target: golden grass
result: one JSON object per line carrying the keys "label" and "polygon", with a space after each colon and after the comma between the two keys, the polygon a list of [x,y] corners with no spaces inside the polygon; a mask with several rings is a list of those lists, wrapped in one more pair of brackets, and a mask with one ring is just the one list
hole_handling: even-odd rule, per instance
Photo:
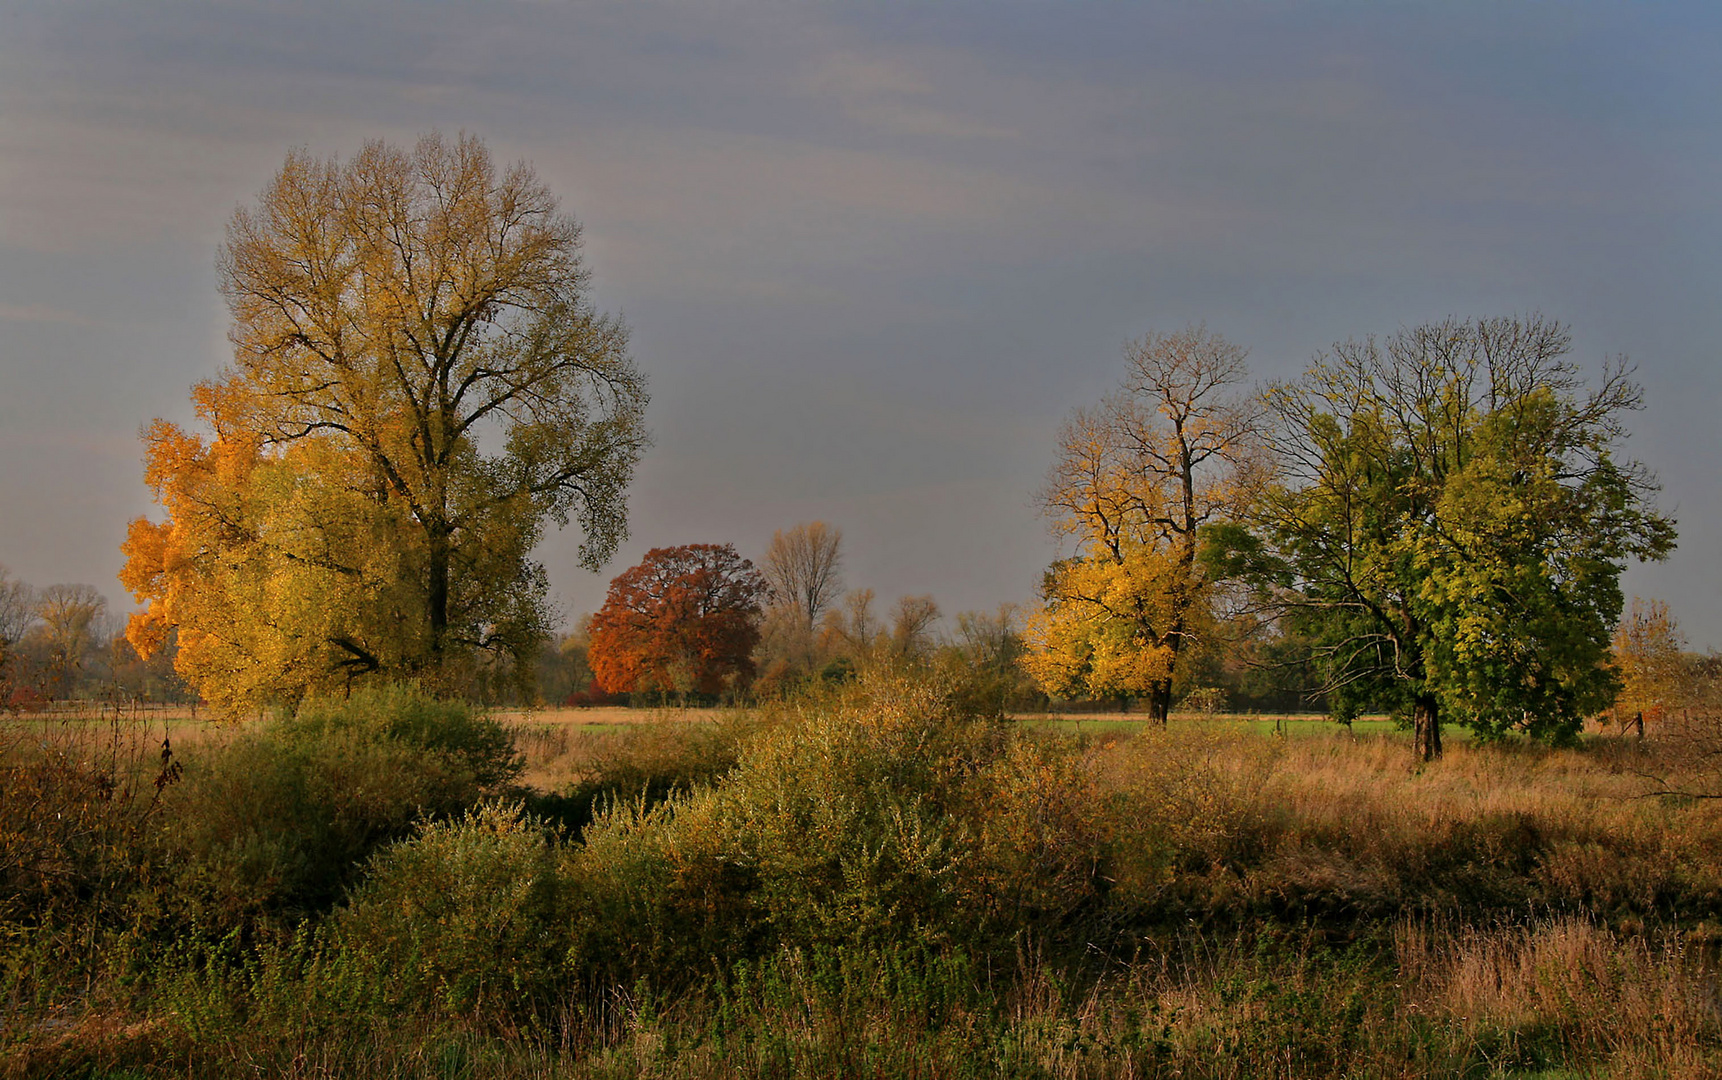
{"label": "golden grass", "polygon": [[1478,1044],[1491,1039],[1510,1043],[1514,1036],[1556,1037],[1569,1055],[1607,1063],[1609,1076],[1652,1076],[1699,1080],[1717,1075],[1714,1048],[1722,1022],[1715,962],[1674,933],[1657,942],[1616,934],[1583,918],[1558,917],[1528,927],[1458,930],[1408,922],[1397,928],[1394,943],[1400,977],[1411,990],[1412,1004],[1443,1023],[1455,1038]]}
{"label": "golden grass", "polygon": [[563,727],[602,727],[713,722],[727,716],[732,710],[694,707],[636,708],[625,706],[594,706],[577,708],[557,707],[518,709],[496,709],[490,713],[496,720],[507,725],[541,725]]}
{"label": "golden grass", "polygon": [[735,721],[740,715],[735,710],[703,708],[634,709],[623,707],[597,707],[573,709],[509,710],[492,713],[510,731],[525,766],[519,782],[542,793],[559,793],[627,759],[645,764],[698,753],[697,739]]}

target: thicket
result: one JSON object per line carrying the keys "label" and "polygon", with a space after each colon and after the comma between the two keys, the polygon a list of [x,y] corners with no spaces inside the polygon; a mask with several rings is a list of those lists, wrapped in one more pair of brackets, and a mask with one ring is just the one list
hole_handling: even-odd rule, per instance
{"label": "thicket", "polygon": [[[466,709],[396,688],[308,706],[297,715],[162,755],[113,731],[15,728],[4,759],[2,1046],[12,1075],[460,1075],[1504,1076],[1560,1067],[1572,1075],[1715,1076],[1721,1068],[1722,812],[1712,799],[1649,797],[1641,775],[1677,767],[1656,741],[1602,741],[1580,751],[1517,745],[1451,748],[1445,761],[1413,770],[1403,741],[1343,735],[1274,739],[1214,724],[1088,739],[975,716],[950,683],[874,670],[862,679],[740,715],[721,726],[613,740],[565,790],[543,794],[516,786],[522,761],[504,728]],[[42,824],[77,808],[94,827],[56,833]]]}

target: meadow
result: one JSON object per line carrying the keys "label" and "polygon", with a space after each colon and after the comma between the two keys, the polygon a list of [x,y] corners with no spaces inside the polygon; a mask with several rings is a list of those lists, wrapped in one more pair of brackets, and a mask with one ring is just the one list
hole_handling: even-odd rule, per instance
{"label": "meadow", "polygon": [[297,715],[227,727],[171,717],[60,716],[4,720],[0,823],[0,1071],[9,1076],[310,1076],[1707,1077],[1722,1075],[1722,799],[1657,794],[1669,784],[1703,796],[1716,782],[1676,741],[1592,736],[1576,748],[1453,740],[1440,761],[1414,766],[1407,737],[1386,724],[1175,716],[1167,728],[1085,715],[1011,720],[965,713],[960,691],[933,675],[877,670],[852,683],[743,710],[489,714],[396,688],[306,705]]}

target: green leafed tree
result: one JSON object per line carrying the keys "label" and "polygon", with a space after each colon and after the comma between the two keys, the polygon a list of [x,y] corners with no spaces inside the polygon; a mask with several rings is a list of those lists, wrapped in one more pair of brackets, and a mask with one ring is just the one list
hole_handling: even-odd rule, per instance
{"label": "green leafed tree", "polygon": [[1654,508],[1655,480],[1641,465],[1617,455],[1625,415],[1640,407],[1642,394],[1623,361],[1610,362],[1592,385],[1569,359],[1570,333],[1560,324],[1533,317],[1444,322],[1338,346],[1315,361],[1302,381],[1272,386],[1266,396],[1280,472],[1255,513],[1255,528],[1223,528],[1234,570],[1246,566],[1287,627],[1312,645],[1311,659],[1336,712],[1381,709],[1411,718],[1419,757],[1439,756],[1443,721],[1457,721],[1488,737],[1517,731],[1557,743],[1577,736],[1585,716],[1609,706],[1619,686],[1608,648],[1623,602],[1618,579],[1628,559],[1661,559],[1675,546],[1674,522]]}

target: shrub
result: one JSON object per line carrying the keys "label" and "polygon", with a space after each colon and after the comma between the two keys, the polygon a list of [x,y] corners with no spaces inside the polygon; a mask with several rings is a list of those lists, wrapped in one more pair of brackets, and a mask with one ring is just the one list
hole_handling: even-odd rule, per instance
{"label": "shrub", "polygon": [[1167,914],[1191,908],[1224,907],[1223,892],[1277,840],[1280,823],[1264,791],[1279,752],[1279,744],[1232,729],[1203,727],[1189,730],[1149,729],[1110,748],[1097,768],[1109,798],[1114,829],[1114,901],[1120,906]]}
{"label": "shrub", "polygon": [[557,908],[559,881],[554,850],[541,824],[524,815],[520,807],[491,802],[457,820],[424,824],[414,837],[382,849],[369,863],[366,878],[333,921],[329,945],[364,970],[393,1009],[454,1015],[523,1015],[547,1000],[560,975],[566,947]]}
{"label": "shrub", "polygon": [[350,737],[369,743],[396,743],[423,752],[444,762],[451,776],[480,790],[492,790],[516,778],[522,766],[506,728],[460,701],[438,699],[406,685],[361,688],[346,699],[313,699],[303,704],[294,715],[277,721],[270,735],[284,745],[316,747]]}
{"label": "shrub", "polygon": [[435,701],[413,690],[393,688],[355,694],[348,702],[309,702],[296,717],[275,721],[188,761],[184,784],[172,791],[157,838],[158,856],[168,894],[150,898],[162,914],[189,917],[215,931],[270,917],[286,921],[330,907],[354,879],[359,864],[381,845],[407,836],[419,821],[462,814],[517,773],[518,763],[506,730],[459,704]]}
{"label": "shrub", "polygon": [[912,679],[872,670],[855,685],[802,702],[744,744],[736,769],[717,786],[699,787],[654,806],[642,799],[614,802],[598,816],[569,860],[578,963],[598,977],[626,984],[642,974],[697,971],[714,957],[761,956],[783,948],[874,948],[907,938],[988,954],[1015,949],[1011,934],[1053,932],[1095,896],[1105,852],[1104,803],[1084,778],[1079,743],[1039,738],[1021,729],[974,720],[953,708],[951,696],[938,680]]}
{"label": "shrub", "polygon": [[998,732],[995,751],[964,786],[965,857],[958,876],[966,907],[981,917],[986,936],[1008,937],[1025,931],[1038,935],[1065,927],[1071,917],[1095,904],[1116,860],[1116,839],[1121,831],[1099,781],[1095,748],[1069,737],[1032,737],[1015,730]]}

